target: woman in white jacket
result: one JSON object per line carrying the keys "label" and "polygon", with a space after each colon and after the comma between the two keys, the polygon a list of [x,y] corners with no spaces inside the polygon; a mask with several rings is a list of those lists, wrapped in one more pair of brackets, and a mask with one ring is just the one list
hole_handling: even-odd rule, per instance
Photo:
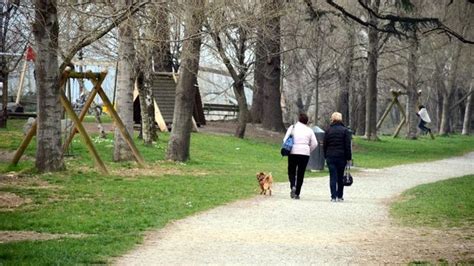
{"label": "woman in white jacket", "polygon": [[293,137],[294,143],[288,158],[288,174],[291,192],[290,193],[290,197],[294,199],[300,199],[300,194],[306,168],[309,160],[310,154],[318,145],[315,135],[312,129],[307,126],[308,120],[308,116],[303,113],[299,114],[298,122],[289,127],[283,140],[283,144],[292,133]]}

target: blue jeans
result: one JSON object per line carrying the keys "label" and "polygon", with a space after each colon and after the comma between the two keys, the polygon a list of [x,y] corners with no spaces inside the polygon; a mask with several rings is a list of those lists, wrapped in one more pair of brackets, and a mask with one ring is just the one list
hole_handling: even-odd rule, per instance
{"label": "blue jeans", "polygon": [[418,125],[418,126],[422,131],[422,132],[426,134],[427,133],[431,131],[431,129],[425,126],[426,124],[426,122],[424,120],[420,119],[420,121]]}
{"label": "blue jeans", "polygon": [[329,171],[330,177],[330,186],[331,198],[334,199],[339,198],[343,198],[343,189],[344,191],[343,178],[344,172],[347,161],[343,158],[327,158],[326,160]]}

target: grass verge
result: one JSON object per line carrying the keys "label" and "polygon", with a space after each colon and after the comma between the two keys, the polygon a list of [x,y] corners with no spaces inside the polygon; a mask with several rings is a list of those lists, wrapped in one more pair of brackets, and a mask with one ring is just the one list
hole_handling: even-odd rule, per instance
{"label": "grass verge", "polygon": [[400,200],[392,204],[390,209],[391,215],[404,225],[411,226],[448,227],[472,227],[474,224],[474,194],[471,192],[474,191],[474,175],[469,175],[461,177],[418,186],[407,191],[402,194]]}
{"label": "grass verge", "polygon": [[459,156],[474,150],[474,137],[470,136],[454,135],[444,137],[438,137],[434,140],[426,136],[421,137],[417,140],[409,140],[401,138],[394,138],[386,136],[380,137],[380,141],[366,141],[359,137],[355,137],[353,146],[354,154],[354,162],[357,166],[365,168],[381,168],[395,165],[428,161],[432,161],[454,156]]}

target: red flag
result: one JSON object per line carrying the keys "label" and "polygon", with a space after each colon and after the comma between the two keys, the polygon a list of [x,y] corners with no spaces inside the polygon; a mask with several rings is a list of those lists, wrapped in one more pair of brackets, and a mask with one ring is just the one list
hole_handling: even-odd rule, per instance
{"label": "red flag", "polygon": [[36,54],[35,53],[32,47],[30,46],[28,46],[26,52],[26,60],[29,61],[35,61]]}

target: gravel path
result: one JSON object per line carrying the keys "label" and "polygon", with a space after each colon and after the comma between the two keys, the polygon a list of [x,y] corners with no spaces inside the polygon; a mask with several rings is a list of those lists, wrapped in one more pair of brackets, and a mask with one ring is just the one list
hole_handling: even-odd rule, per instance
{"label": "gravel path", "polygon": [[354,264],[407,263],[411,261],[430,261],[435,262],[440,259],[450,261],[474,261],[474,232],[472,228],[455,229],[443,231],[426,228],[413,228],[401,227],[393,223],[389,217],[387,203],[406,189],[425,183],[474,173],[474,152],[463,156],[434,162],[405,165],[376,170],[363,170],[354,174],[355,178],[354,184],[345,191],[345,202],[331,203],[329,198],[328,178],[305,179],[301,194],[301,200],[290,200],[287,182],[275,184],[273,197],[257,196],[248,200],[239,201],[204,212],[188,218],[171,223],[163,229],[147,235],[143,244],[114,262],[119,265],[146,265],[233,264]]}

